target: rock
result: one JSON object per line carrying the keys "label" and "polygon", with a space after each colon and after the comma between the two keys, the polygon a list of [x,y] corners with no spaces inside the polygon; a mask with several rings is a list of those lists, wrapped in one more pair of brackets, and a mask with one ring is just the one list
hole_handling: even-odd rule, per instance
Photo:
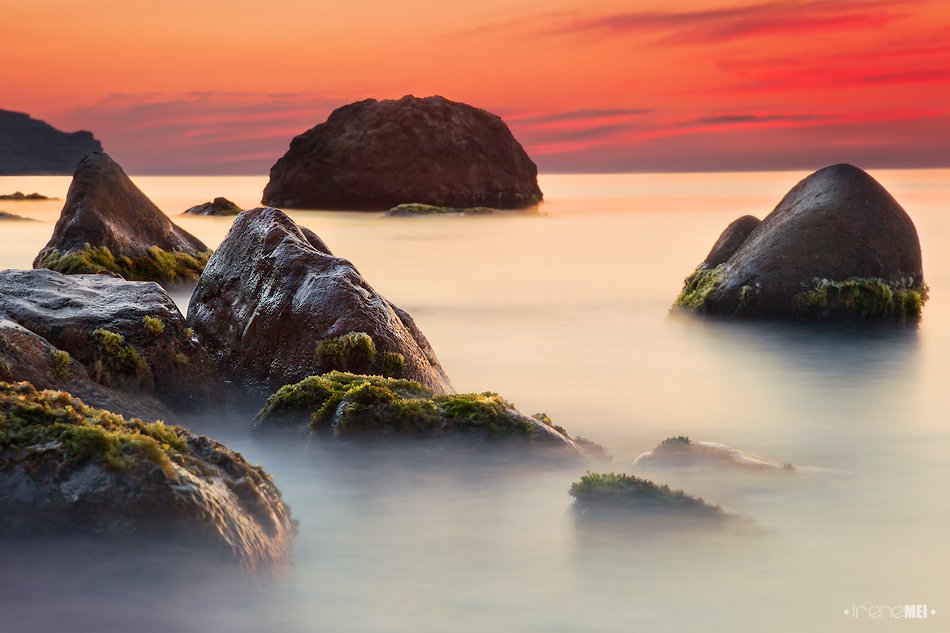
{"label": "rock", "polygon": [[262,203],[283,208],[385,210],[407,202],[458,208],[482,207],[521,208],[538,204],[543,197],[537,183],[537,168],[500,117],[480,109],[437,96],[422,98],[406,96],[398,100],[364,100],[334,110],[327,121],[294,138],[288,151],[272,168]]}
{"label": "rock", "polygon": [[705,315],[854,322],[877,321],[916,321],[927,298],[917,232],[909,216],[880,184],[859,168],[841,164],[819,170],[796,185],[730,256],[729,252],[753,222],[742,219],[730,225],[704,263],[686,281],[674,306]]}
{"label": "rock", "polygon": [[211,439],[159,422],[147,424],[137,419],[128,420],[112,412],[92,408],[67,393],[37,390],[27,383],[0,383],[0,508],[4,519],[0,526],[2,538],[34,538],[40,535],[90,535],[109,539],[132,534],[144,541],[166,538],[223,549],[251,568],[261,564],[286,564],[293,531],[289,511],[269,476],[259,467],[251,466],[238,454]]}
{"label": "rock", "polygon": [[53,346],[45,339],[0,315],[0,381],[7,382],[27,381],[40,389],[50,389],[68,391],[93,406],[108,409],[130,417],[171,419],[172,413],[168,408],[153,397],[140,394],[126,394],[95,382],[89,375],[85,367],[68,353]]}
{"label": "rock", "polygon": [[431,347],[410,316],[374,291],[349,261],[333,256],[327,246],[312,232],[295,224],[287,215],[277,209],[259,208],[239,214],[218,250],[212,256],[192,296],[187,319],[224,376],[265,395],[284,385],[333,370],[379,373],[416,380],[438,394],[452,389]]}
{"label": "rock", "polygon": [[233,202],[223,197],[217,197],[211,202],[207,202],[190,208],[183,212],[183,215],[227,216],[236,215],[244,211],[240,207]]}
{"label": "rock", "polygon": [[2,211],[0,211],[0,221],[34,221],[33,219]]}
{"label": "rock", "polygon": [[0,110],[0,175],[46,175],[71,174],[82,158],[91,152],[102,151],[101,143],[88,131],[80,131],[72,133],[63,132],[42,121],[34,119],[23,113]]}
{"label": "rock", "polygon": [[625,474],[589,472],[578,481],[572,484],[569,493],[575,500],[575,507],[583,515],[630,517],[680,516],[689,518],[720,520],[733,517],[719,507],[708,504],[703,499],[691,496],[680,490],[672,490],[668,485],[658,485],[648,480]]}
{"label": "rock", "polygon": [[773,462],[721,443],[693,441],[684,436],[667,438],[652,450],[637,457],[635,464],[639,466],[680,467],[694,467],[701,466],[767,472],[793,473],[797,470],[793,464]]}
{"label": "rock", "polygon": [[199,240],[171,222],[132,182],[117,163],[104,153],[93,153],[83,159],[76,170],[61,214],[51,239],[34,261],[33,268],[47,268],[68,274],[97,273],[105,270],[117,273],[130,280],[168,282],[194,280],[199,276],[210,254],[208,248]]}
{"label": "rock", "polygon": [[448,207],[443,207],[417,203],[407,203],[398,205],[387,211],[386,215],[394,217],[434,215],[489,215],[495,213],[500,210],[485,207],[460,208]]}
{"label": "rock", "polygon": [[23,201],[32,201],[55,200],[57,198],[51,198],[38,193],[26,194],[22,192],[18,191],[12,194],[0,194],[0,200]]}
{"label": "rock", "polygon": [[730,259],[746,240],[751,233],[761,222],[757,217],[747,215],[739,218],[728,225],[704,260],[703,265],[709,269],[723,264]]}
{"label": "rock", "polygon": [[[26,271],[8,270],[0,271],[0,314],[39,336],[83,365],[91,378],[101,384],[135,394],[153,395],[177,409],[193,409],[220,395],[221,383],[213,364],[188,327],[173,301],[160,285],[150,282],[130,282],[104,275],[66,275],[43,269]],[[24,381],[26,376],[15,376]]]}
{"label": "rock", "polygon": [[284,386],[271,396],[254,420],[257,429],[309,425],[310,429],[340,438],[383,439],[405,438],[428,439],[473,439],[522,444],[571,457],[587,457],[584,448],[545,416],[528,417],[496,393],[438,395],[416,381],[332,372],[321,376],[311,376],[296,384]]}

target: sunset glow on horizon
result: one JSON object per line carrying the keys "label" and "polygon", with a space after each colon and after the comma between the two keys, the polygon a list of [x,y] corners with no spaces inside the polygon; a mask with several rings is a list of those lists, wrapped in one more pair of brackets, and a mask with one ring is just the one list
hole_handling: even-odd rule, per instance
{"label": "sunset glow on horizon", "polygon": [[127,171],[140,174],[264,174],[296,135],[324,120],[333,108],[359,99],[438,94],[500,113],[544,172],[693,171],[814,168],[838,161],[879,168],[950,167],[950,6],[937,0],[769,1],[600,2],[594,6],[574,0],[514,3],[495,0],[453,5],[429,1],[328,3],[275,0],[265,6],[245,0],[143,4],[103,0],[91,3],[43,0],[31,4],[6,2],[1,12],[9,28],[0,55],[4,87],[0,109],[24,111],[67,131],[90,129]]}

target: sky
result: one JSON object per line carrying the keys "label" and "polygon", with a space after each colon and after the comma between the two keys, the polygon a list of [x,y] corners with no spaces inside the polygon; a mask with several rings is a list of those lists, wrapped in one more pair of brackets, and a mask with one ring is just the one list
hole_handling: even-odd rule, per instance
{"label": "sky", "polygon": [[0,109],[23,111],[65,130],[89,129],[131,174],[265,174],[294,136],[323,121],[335,107],[364,98],[441,95],[501,114],[543,172],[710,171],[762,169],[814,169],[834,162],[851,162],[866,168],[950,167],[950,3],[945,0],[699,0],[657,1],[375,0],[322,1],[258,0],[133,2],[109,0],[0,0],[0,21],[6,25],[0,53]]}

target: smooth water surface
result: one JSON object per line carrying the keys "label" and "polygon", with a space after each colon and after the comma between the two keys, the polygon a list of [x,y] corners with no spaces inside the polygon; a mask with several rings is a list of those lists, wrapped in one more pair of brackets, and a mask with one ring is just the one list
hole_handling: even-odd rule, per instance
{"label": "smooth water surface", "polygon": [[[950,522],[950,390],[946,374],[950,364],[950,170],[873,172],[909,212],[919,230],[931,297],[919,329],[847,330],[751,323],[709,322],[667,314],[681,284],[729,221],[745,213],[765,216],[804,173],[541,176],[546,199],[538,214],[485,217],[385,218],[377,213],[290,212],[356,266],[376,289],[415,317],[459,391],[498,391],[528,413],[543,411],[570,431],[606,445],[615,461],[589,468],[634,472],[703,497],[750,521],[745,529],[627,526],[607,532],[576,522],[567,490],[586,468],[520,463],[477,454],[452,456],[426,447],[356,448],[292,437],[254,437],[245,418],[183,420],[197,431],[212,435],[269,469],[299,523],[293,570],[275,578],[251,578],[192,556],[157,560],[146,550],[52,542],[6,554],[0,573],[0,631],[433,631],[749,631],[948,630],[950,615],[950,551],[945,544]],[[633,459],[669,435],[726,443],[776,461],[827,468],[827,472],[786,475],[635,470]],[[266,179],[141,177],[134,180],[169,216],[221,194],[248,208],[256,204]],[[0,267],[27,267],[49,237],[63,202],[0,202],[1,209],[40,220],[0,223]],[[853,605],[898,605],[924,603],[937,612],[924,621],[869,622],[842,614]],[[69,178],[0,178],[0,193],[21,190],[65,197]],[[214,247],[229,229],[231,218],[175,217],[175,221]],[[174,295],[185,310],[189,293],[179,289]]]}

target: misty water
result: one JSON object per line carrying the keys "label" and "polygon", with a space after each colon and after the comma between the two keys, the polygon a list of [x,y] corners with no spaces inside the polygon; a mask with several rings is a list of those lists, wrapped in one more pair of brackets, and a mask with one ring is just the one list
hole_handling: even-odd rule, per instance
{"label": "misty water", "polygon": [[[880,624],[843,615],[855,605],[926,604],[937,613],[919,622],[891,621],[886,628],[943,631],[950,616],[949,569],[950,369],[950,171],[872,171],[905,207],[919,229],[931,298],[919,328],[852,329],[705,321],[668,314],[681,284],[729,221],[747,212],[762,218],[805,173],[541,176],[546,201],[537,214],[478,217],[386,218],[374,213],[290,212],[325,240],[335,254],[350,259],[377,290],[415,317],[459,391],[498,391],[527,413],[546,412],[557,424],[606,446],[614,458],[610,465],[531,463],[485,450],[457,453],[424,445],[363,446],[310,440],[304,435],[257,437],[247,429],[252,413],[179,420],[239,451],[271,472],[299,524],[291,569],[272,575],[252,575],[189,551],[138,543],[59,540],[4,545],[0,572],[0,631],[326,631],[330,632],[639,631],[848,631]],[[587,469],[631,472],[697,495],[749,520],[738,526],[717,527],[670,522],[591,526],[575,519],[567,489]],[[727,444],[778,462],[820,468],[793,473],[717,472],[701,469],[645,470],[632,465],[637,456],[673,434]],[[221,194],[248,208],[258,203],[265,177],[136,177],[135,181],[169,216]],[[0,223],[0,268],[27,268],[50,234],[63,202],[0,202],[0,209],[40,221]],[[20,190],[64,197],[70,179],[54,177],[0,177],[0,194]],[[230,227],[231,218],[175,217],[175,221],[214,248]],[[179,288],[174,296],[185,311],[189,292]]]}

